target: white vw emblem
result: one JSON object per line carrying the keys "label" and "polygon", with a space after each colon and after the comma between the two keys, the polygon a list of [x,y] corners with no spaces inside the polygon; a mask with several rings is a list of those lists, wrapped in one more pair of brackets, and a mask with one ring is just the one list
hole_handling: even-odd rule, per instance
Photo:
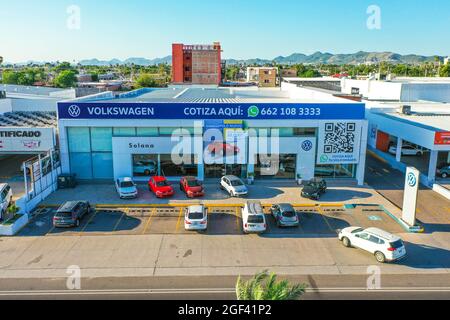
{"label": "white vw emblem", "polygon": [[68,112],[70,116],[74,118],[79,117],[81,113],[81,109],[76,105],[73,105],[69,107]]}

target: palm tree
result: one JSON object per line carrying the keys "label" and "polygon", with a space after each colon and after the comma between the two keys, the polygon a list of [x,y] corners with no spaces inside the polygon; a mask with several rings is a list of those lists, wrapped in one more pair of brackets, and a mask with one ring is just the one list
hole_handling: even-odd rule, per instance
{"label": "palm tree", "polygon": [[307,285],[305,284],[296,284],[291,286],[289,282],[285,280],[281,281],[277,281],[277,276],[274,272],[269,274],[268,270],[263,271],[263,272],[256,274],[253,278],[246,282],[241,281],[243,280],[239,276],[236,286],[237,299],[243,301],[253,301],[264,300],[268,301],[273,300],[298,300],[305,292]]}

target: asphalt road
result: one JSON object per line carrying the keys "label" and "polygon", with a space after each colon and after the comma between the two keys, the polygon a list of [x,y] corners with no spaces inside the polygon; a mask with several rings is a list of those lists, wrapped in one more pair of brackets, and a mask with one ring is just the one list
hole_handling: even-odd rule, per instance
{"label": "asphalt road", "polygon": [[[399,208],[403,208],[403,199],[405,179],[405,175],[401,172],[390,167],[390,165],[381,161],[369,154],[367,159],[366,182],[384,197],[394,204]],[[425,226],[426,232],[450,232],[450,201],[425,186],[421,186],[418,197],[417,216],[421,223]]]}
{"label": "asphalt road", "polygon": [[[203,277],[184,277],[132,278],[105,278],[85,279],[81,280],[81,290],[66,290],[66,279],[3,279],[0,285],[0,300],[18,300],[22,299],[45,300],[164,300],[235,300],[234,286],[236,281],[236,277],[219,277],[205,276]],[[450,278],[439,275],[382,275],[379,289],[367,290],[367,276],[359,275],[325,276],[294,276],[283,278],[295,283],[304,283],[308,284],[308,290],[302,299],[309,300],[368,300],[399,300],[404,299],[437,300],[450,300]]]}

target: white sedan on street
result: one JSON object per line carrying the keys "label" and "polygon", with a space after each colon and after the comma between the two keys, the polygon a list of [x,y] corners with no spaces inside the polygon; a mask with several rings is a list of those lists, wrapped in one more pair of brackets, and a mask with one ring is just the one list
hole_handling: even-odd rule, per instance
{"label": "white sedan on street", "polygon": [[137,198],[138,194],[138,190],[136,185],[132,179],[132,178],[127,177],[123,177],[116,180],[116,189],[121,199],[132,199]]}
{"label": "white sedan on street", "polygon": [[339,232],[339,239],[346,248],[355,247],[364,250],[373,254],[378,262],[381,263],[397,261],[406,257],[406,250],[403,241],[399,237],[377,228],[371,228],[365,229],[358,227],[348,227]]}

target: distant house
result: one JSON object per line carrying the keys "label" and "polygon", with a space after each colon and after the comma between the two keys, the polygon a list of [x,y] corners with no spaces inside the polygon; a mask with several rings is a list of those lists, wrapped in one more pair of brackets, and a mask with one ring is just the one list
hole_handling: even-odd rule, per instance
{"label": "distant house", "polygon": [[248,67],[247,70],[247,82],[257,82],[259,87],[276,87],[278,84],[278,77],[277,79],[278,72],[278,68],[272,67]]}

